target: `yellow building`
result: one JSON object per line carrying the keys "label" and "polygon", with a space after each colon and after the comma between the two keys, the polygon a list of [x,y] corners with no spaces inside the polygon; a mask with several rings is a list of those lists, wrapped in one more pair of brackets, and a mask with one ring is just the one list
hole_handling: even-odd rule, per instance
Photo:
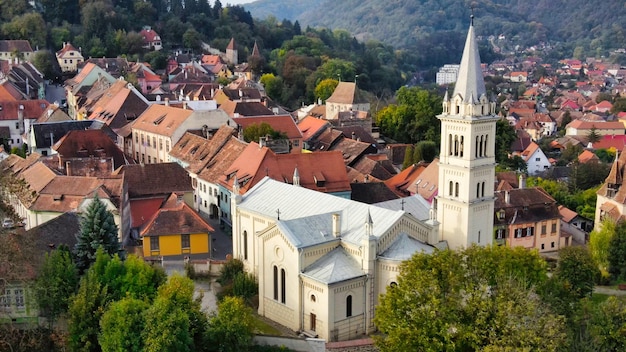
{"label": "yellow building", "polygon": [[210,254],[210,234],[214,229],[185,203],[181,196],[172,194],[155,214],[143,227],[141,233],[143,240],[143,254],[145,258],[169,257],[190,258],[207,258]]}

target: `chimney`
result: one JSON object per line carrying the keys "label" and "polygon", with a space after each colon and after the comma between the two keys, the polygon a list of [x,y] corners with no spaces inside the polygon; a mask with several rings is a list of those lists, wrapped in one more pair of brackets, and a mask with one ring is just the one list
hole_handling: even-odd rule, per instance
{"label": "chimney", "polygon": [[351,136],[352,139],[355,140],[356,140],[356,135],[355,131],[352,131]]}
{"label": "chimney", "polygon": [[240,88],[239,90],[238,94],[239,92],[239,97],[242,98],[243,98],[243,92]]}
{"label": "chimney", "polygon": [[183,101],[183,109],[186,110],[187,110],[187,101]]}
{"label": "chimney", "polygon": [[526,178],[524,174],[520,174],[519,179],[519,183],[518,187],[519,189],[523,189],[526,188]]}
{"label": "chimney", "polygon": [[510,193],[509,191],[505,191],[505,203],[508,204],[510,203]]}
{"label": "chimney", "polygon": [[294,170],[293,179],[293,185],[296,186],[300,186],[300,179],[299,172],[297,166],[296,167]]}
{"label": "chimney", "polygon": [[22,105],[20,104],[18,108],[18,115],[19,133],[20,135],[24,134],[25,130],[24,119],[24,105]]}
{"label": "chimney", "polygon": [[340,215],[339,213],[336,213],[332,214],[332,232],[334,237],[336,238],[340,238],[341,236],[341,220]]}
{"label": "chimney", "polygon": [[170,106],[169,102],[169,98],[165,97],[167,98],[164,98],[165,104],[165,106]]}

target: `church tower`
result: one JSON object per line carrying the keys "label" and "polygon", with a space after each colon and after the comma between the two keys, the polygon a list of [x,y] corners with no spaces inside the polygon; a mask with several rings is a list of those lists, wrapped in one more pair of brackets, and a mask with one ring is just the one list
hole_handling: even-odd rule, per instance
{"label": "church tower", "polygon": [[450,248],[454,249],[469,246],[474,243],[485,246],[493,242],[495,155],[496,122],[498,118],[495,114],[495,103],[490,103],[487,98],[479,54],[474,32],[473,14],[462,57],[457,81],[452,96],[445,95],[442,114],[437,116],[441,122],[441,140],[439,166],[439,183],[437,201],[437,219],[440,224],[440,239],[447,241]]}

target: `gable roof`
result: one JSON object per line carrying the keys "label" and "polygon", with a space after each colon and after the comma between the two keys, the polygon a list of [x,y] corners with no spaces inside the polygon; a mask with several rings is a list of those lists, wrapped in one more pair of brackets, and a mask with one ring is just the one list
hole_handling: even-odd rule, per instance
{"label": "gable roof", "polygon": [[172,193],[157,212],[153,215],[151,219],[145,223],[140,233],[142,237],[160,236],[164,235],[181,234],[192,234],[213,232],[214,230],[211,226],[181,199],[174,193]]}
{"label": "gable roof", "polygon": [[128,194],[130,198],[138,198],[142,197],[169,194],[176,192],[183,193],[193,191],[190,178],[188,174],[181,166],[176,163],[157,163],[155,164],[147,164],[125,165],[114,171],[112,175],[123,175],[128,187]]}
{"label": "gable roof", "polygon": [[243,152],[248,144],[240,140],[233,136],[231,136],[199,174],[198,177],[203,180],[211,183],[218,184],[220,179],[224,173]]}
{"label": "gable roof", "polygon": [[560,205],[559,204],[558,208],[561,218],[564,222],[569,223],[579,215],[575,212],[564,206]]}
{"label": "gable roof", "polygon": [[[266,177],[244,195],[237,207],[266,217],[276,219],[278,209],[280,213],[280,220],[276,220],[277,225],[292,245],[299,248],[303,246],[336,240],[331,233],[331,222],[332,214],[340,214],[340,234],[341,240],[353,244],[360,245],[366,233],[365,222],[368,217],[372,219],[372,236],[379,238],[401,219],[406,216],[404,212],[386,209],[307,189],[303,187],[298,187]],[[328,232],[320,235],[320,231]]]}
{"label": "gable roof", "polygon": [[351,200],[357,201],[368,204],[373,204],[391,200],[399,198],[400,197],[391,190],[382,182],[378,181],[379,182],[354,182],[350,183],[351,189]]}
{"label": "gable roof", "polygon": [[220,105],[220,109],[224,110],[230,117],[249,116],[247,117],[256,116],[268,116],[273,115],[273,112],[262,103],[258,102],[243,102],[227,100]]}
{"label": "gable roof", "polygon": [[49,103],[45,100],[38,99],[36,100],[3,101],[0,101],[0,120],[18,120],[18,111],[22,110],[24,119],[38,119],[42,113],[46,110],[49,105]]}
{"label": "gable roof", "polygon": [[596,155],[592,152],[588,150],[584,150],[578,157],[578,161],[581,163],[594,162],[599,162],[600,160],[597,155]]}
{"label": "gable roof", "polygon": [[183,136],[170,150],[170,156],[182,161],[188,165],[186,168],[192,173],[196,174],[204,168],[230,139],[235,134],[236,130],[229,126],[224,125],[219,128],[217,132],[211,136],[206,137],[187,132]]}
{"label": "gable roof", "polygon": [[112,168],[117,168],[123,165],[127,164],[126,158],[123,152],[108,135],[99,129],[94,129],[90,130],[71,130],[64,136],[52,147],[64,160],[68,158],[82,158],[89,157],[104,158],[102,157],[112,158],[113,162]]}
{"label": "gable roof", "polygon": [[135,129],[153,133],[165,136],[171,136],[178,128],[194,111],[191,110],[162,105],[154,104],[148,107],[133,123],[132,129]]}
{"label": "gable roof", "polygon": [[308,277],[324,284],[331,284],[359,277],[365,276],[365,272],[361,269],[361,265],[350,255],[346,251],[343,247],[339,246],[334,249],[305,269],[302,273],[303,276]]}
{"label": "gable roof", "polygon": [[28,40],[0,40],[0,52],[8,52],[17,51],[23,53],[30,52],[32,54],[33,50]]}
{"label": "gable roof", "polygon": [[337,152],[309,153],[276,154],[266,147],[260,147],[256,142],[251,142],[241,154],[224,173],[219,183],[231,190],[235,176],[240,186],[240,192],[243,194],[266,176],[270,177],[281,182],[293,183],[294,175],[297,169],[302,187],[323,192],[341,192],[350,191],[350,186],[341,154]]}
{"label": "gable roof", "polygon": [[385,182],[386,185],[397,194],[401,196],[406,196],[410,195],[409,186],[413,184],[417,181],[418,176],[425,170],[429,163],[419,163],[417,164],[413,164],[403,170],[399,173],[388,179]]}
{"label": "gable roof", "polygon": [[416,181],[410,183],[410,184],[406,189],[412,194],[418,194],[430,203],[438,193],[438,189],[439,159],[435,158],[418,176]]}
{"label": "gable roof", "polygon": [[307,116],[298,122],[298,127],[302,133],[302,137],[305,141],[308,140],[314,136],[323,132],[326,128],[330,127],[330,123],[326,120],[318,118],[311,116]]}
{"label": "gable roof", "polygon": [[[533,188],[521,188],[495,192],[494,219],[496,224],[516,224],[541,221],[539,220],[561,218],[557,206],[556,201],[546,192],[541,188],[535,187]],[[503,209],[505,213],[504,219],[499,219],[498,212]],[[507,193],[509,201],[507,203]]]}
{"label": "gable roof", "polygon": [[353,104],[359,104],[368,103],[363,94],[358,88],[355,82],[339,82],[333,93],[326,101],[326,103]]}

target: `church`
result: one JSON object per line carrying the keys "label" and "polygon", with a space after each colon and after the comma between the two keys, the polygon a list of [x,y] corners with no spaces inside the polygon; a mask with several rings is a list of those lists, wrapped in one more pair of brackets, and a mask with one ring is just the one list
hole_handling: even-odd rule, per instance
{"label": "church", "polygon": [[444,97],[443,112],[440,116],[442,132],[439,165],[439,195],[431,205],[419,196],[370,205],[298,187],[297,171],[293,179],[280,182],[266,177],[242,196],[238,195],[238,184],[234,184],[232,206],[233,256],[243,261],[247,272],[254,273],[259,281],[259,302],[258,313],[295,331],[333,341],[354,339],[375,331],[373,320],[379,295],[394,287],[401,263],[417,252],[431,253],[437,248],[462,248],[472,244],[489,245],[493,240],[495,153],[495,132],[497,118],[494,114],[495,104],[488,102],[480,64],[480,59],[472,22],[469,29],[460,66],[458,79],[453,95]]}

